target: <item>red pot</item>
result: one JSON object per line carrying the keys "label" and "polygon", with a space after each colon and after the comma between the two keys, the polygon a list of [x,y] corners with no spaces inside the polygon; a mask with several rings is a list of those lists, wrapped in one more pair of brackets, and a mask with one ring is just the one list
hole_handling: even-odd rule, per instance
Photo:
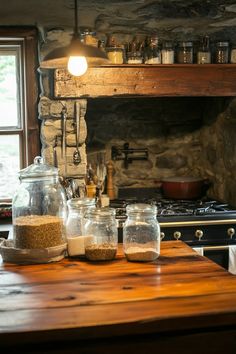
{"label": "red pot", "polygon": [[163,193],[166,198],[175,199],[196,199],[201,197],[206,190],[206,180],[200,178],[192,177],[170,177],[162,181],[162,187]]}

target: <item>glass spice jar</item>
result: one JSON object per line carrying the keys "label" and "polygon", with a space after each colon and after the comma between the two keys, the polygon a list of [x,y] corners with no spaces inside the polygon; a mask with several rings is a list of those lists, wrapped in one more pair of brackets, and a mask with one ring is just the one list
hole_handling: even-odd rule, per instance
{"label": "glass spice jar", "polygon": [[124,49],[121,47],[108,47],[107,46],[106,51],[108,58],[112,64],[123,64],[124,62]]}
{"label": "glass spice jar", "polygon": [[118,231],[115,216],[115,208],[96,208],[92,209],[85,213],[85,218],[84,233],[86,237],[93,237],[90,243],[85,245],[85,255],[88,260],[93,261],[107,261],[111,260],[115,258],[117,252],[118,238]]}
{"label": "glass spice jar", "polygon": [[127,218],[124,224],[123,229],[123,245],[124,253],[128,261],[153,261],[159,256],[160,252],[160,227],[158,222],[156,218],[157,208],[156,206],[142,203],[135,204],[131,204],[126,207]]}
{"label": "glass spice jar", "polygon": [[178,42],[177,55],[177,62],[180,64],[192,64],[193,62],[193,43],[190,41],[181,41],[183,42]]}
{"label": "glass spice jar", "polygon": [[210,64],[211,62],[211,58],[210,43],[209,38],[208,36],[204,36],[202,40],[202,42],[198,50],[197,55],[197,63],[200,64]]}
{"label": "glass spice jar", "polygon": [[232,47],[230,55],[230,63],[235,64],[236,62],[236,47]]}
{"label": "glass spice jar", "polygon": [[220,64],[227,64],[229,61],[229,42],[227,41],[221,41],[223,42],[218,42],[216,43],[215,56],[215,63]]}
{"label": "glass spice jar", "polygon": [[175,55],[173,46],[172,42],[168,41],[163,43],[161,52],[162,64],[173,64],[174,62],[174,55]]}
{"label": "glass spice jar", "polygon": [[68,215],[66,223],[66,233],[68,249],[68,256],[85,256],[85,245],[91,242],[91,237],[84,235],[84,215],[90,208],[95,208],[96,204],[95,198],[83,198],[73,198],[67,201],[68,209]]}
{"label": "glass spice jar", "polygon": [[160,64],[161,62],[161,52],[158,41],[158,37],[154,36],[149,38],[148,38],[144,52],[144,63],[147,64]]}

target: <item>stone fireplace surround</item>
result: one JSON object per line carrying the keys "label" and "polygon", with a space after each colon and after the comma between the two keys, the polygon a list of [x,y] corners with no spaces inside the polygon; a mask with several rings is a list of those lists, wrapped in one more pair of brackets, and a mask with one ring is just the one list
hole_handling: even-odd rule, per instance
{"label": "stone fireplace surround", "polygon": [[[171,176],[197,176],[209,179],[211,184],[207,194],[212,198],[224,201],[236,206],[236,197],[234,192],[236,188],[234,173],[236,166],[236,132],[236,99],[225,97],[154,97],[146,98],[142,97],[130,98],[98,98],[78,99],[81,105],[80,150],[82,161],[78,167],[73,164],[72,157],[75,146],[75,137],[73,125],[73,108],[75,100],[72,96],[65,99],[52,98],[49,81],[53,78],[43,71],[42,76],[43,94],[39,103],[39,116],[42,122],[41,129],[42,154],[49,163],[53,164],[54,150],[57,151],[59,169],[61,174],[65,174],[65,159],[61,157],[61,114],[62,104],[66,105],[68,113],[67,128],[67,176],[72,177],[77,181],[79,185],[83,185],[87,166],[90,162],[94,167],[99,153],[103,153],[107,163],[111,158],[111,146],[121,146],[127,141],[132,148],[147,148],[149,153],[148,161],[134,161],[125,169],[123,161],[113,161],[114,169],[114,186],[117,194],[118,187],[158,187],[162,179]],[[57,135],[57,145],[55,148],[55,139]]]}

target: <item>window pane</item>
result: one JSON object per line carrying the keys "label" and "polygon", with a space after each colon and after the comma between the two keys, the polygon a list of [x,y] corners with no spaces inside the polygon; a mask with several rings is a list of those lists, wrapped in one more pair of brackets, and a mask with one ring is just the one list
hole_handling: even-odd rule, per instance
{"label": "window pane", "polygon": [[19,121],[17,111],[17,73],[16,66],[17,68],[16,58],[17,60],[16,54],[4,54],[0,47],[0,127],[19,127]]}
{"label": "window pane", "polygon": [[11,199],[15,191],[19,184],[17,172],[20,170],[20,162],[19,139],[19,135],[0,135],[0,199]]}

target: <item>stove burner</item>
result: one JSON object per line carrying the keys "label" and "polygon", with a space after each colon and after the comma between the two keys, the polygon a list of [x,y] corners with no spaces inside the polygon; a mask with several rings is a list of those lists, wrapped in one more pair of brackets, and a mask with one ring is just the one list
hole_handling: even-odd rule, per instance
{"label": "stove burner", "polygon": [[139,203],[145,203],[152,204],[157,206],[157,216],[166,218],[169,217],[186,217],[186,220],[190,215],[191,217],[198,216],[223,216],[226,214],[234,214],[236,217],[236,210],[232,208],[227,204],[219,202],[215,200],[174,200],[162,199],[158,200],[154,199],[144,199],[140,200],[133,198],[131,199],[116,199],[112,201],[110,205],[116,209],[116,214],[117,218],[126,216],[126,207],[128,204]]}

